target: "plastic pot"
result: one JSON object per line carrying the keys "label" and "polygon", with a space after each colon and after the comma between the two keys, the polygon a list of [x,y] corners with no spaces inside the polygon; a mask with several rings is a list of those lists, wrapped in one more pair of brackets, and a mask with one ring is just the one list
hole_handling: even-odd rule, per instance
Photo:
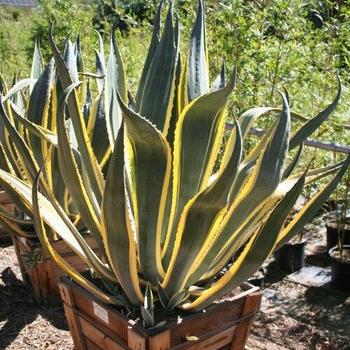
{"label": "plastic pot", "polygon": [[304,241],[296,243],[288,243],[282,246],[279,250],[275,252],[274,257],[275,255],[275,260],[280,269],[286,272],[291,273],[298,271],[305,266],[304,258],[305,260],[305,251],[306,239]]}
{"label": "plastic pot", "polygon": [[265,277],[267,270],[265,267],[261,267],[252,277],[248,279],[248,282],[255,286],[260,287],[258,288],[263,288]]}
{"label": "plastic pot", "polygon": [[339,249],[337,246],[334,247],[329,250],[329,254],[331,261],[331,277],[332,283],[337,289],[344,290],[350,292],[350,245],[344,245],[343,248],[343,258],[340,258]]}
{"label": "plastic pot", "polygon": [[327,236],[327,251],[328,251],[333,247],[337,245],[338,243],[339,238],[343,238],[343,244],[346,245],[350,245],[350,225],[346,223],[344,230],[339,230],[338,227],[338,223],[336,222],[331,222],[326,224]]}

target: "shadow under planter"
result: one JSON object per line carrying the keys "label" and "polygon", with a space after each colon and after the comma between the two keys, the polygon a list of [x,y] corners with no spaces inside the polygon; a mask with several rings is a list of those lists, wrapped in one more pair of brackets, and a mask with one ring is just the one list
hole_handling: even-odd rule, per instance
{"label": "shadow under planter", "polygon": [[[46,305],[57,304],[61,302],[58,284],[59,279],[63,272],[55,263],[52,259],[42,248],[38,239],[20,237],[13,235],[12,237],[17,258],[24,282],[29,285],[32,289],[34,297],[37,303]],[[62,240],[50,242],[55,251],[68,263],[79,272],[86,270],[87,266],[85,262]],[[98,254],[98,247],[92,236],[85,236],[86,241],[93,250]]]}
{"label": "shadow under planter", "polygon": [[[31,325],[40,315],[57,329],[61,329],[68,330],[64,314],[61,306],[48,307],[44,306],[38,307],[31,295],[31,290],[24,285],[22,280],[18,279],[16,275],[9,266],[0,272],[0,332],[0,349],[12,349],[19,348],[12,344],[21,333],[24,334],[31,330]],[[33,349],[29,344],[24,348]]]}
{"label": "shadow under planter", "polygon": [[253,320],[260,307],[261,299],[261,294],[258,287],[247,284],[243,284],[239,293],[209,307],[205,311],[186,314],[182,313],[180,317],[173,318],[164,326],[150,330],[145,329],[142,325],[127,318],[115,308],[102,303],[91,294],[67,277],[62,277],[59,285],[67,319],[72,335],[76,350],[132,349],[133,350],[165,350],[200,349],[217,350],[222,349],[240,350],[244,348]]}

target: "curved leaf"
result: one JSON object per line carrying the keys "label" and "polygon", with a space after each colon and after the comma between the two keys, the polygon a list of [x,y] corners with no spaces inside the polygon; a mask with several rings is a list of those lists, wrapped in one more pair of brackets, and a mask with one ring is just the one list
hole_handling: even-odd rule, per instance
{"label": "curved leaf", "polygon": [[[54,62],[55,61],[51,60],[43,72],[34,86],[30,96],[28,109],[27,112],[27,118],[29,121],[41,126],[43,124],[43,120],[48,112],[49,108],[52,81],[54,74]],[[37,161],[40,166],[43,164],[45,155],[42,154],[41,144],[41,140],[35,135],[29,133],[29,142]]]}
{"label": "curved leaf", "polygon": [[242,153],[242,141],[240,129],[237,122],[235,132],[233,132],[228,143],[235,143],[231,150],[231,154],[226,166],[213,183],[206,189],[189,201],[182,215],[176,235],[176,240],[171,261],[168,268],[163,285],[168,296],[174,296],[184,288],[185,284],[191,273],[191,265],[202,247],[207,237],[222,209],[226,208],[227,200],[231,185],[235,180]]}
{"label": "curved leaf", "polygon": [[36,81],[38,80],[29,78],[30,79],[25,79],[21,80],[16,83],[12,87],[4,97],[2,98],[3,102],[5,102],[9,99],[15,95],[24,88],[36,83]]}
{"label": "curved leaf", "polygon": [[77,207],[82,217],[84,222],[93,235],[102,251],[103,251],[103,247],[100,234],[101,232],[101,227],[99,222],[100,216],[100,211],[99,207],[95,202],[95,198],[91,198],[85,186],[80,173],[79,174],[78,166],[71,147],[65,124],[65,113],[64,113],[69,95],[74,90],[76,83],[67,88],[61,98],[58,109],[57,121],[58,143],[59,146],[58,159],[61,172],[64,182],[67,187],[69,192],[74,200]]}
{"label": "curved leaf", "polygon": [[255,233],[239,257],[225,274],[199,297],[194,302],[184,305],[183,308],[187,310],[197,310],[202,309],[209,305],[216,299],[226,294],[230,291],[239,286],[249,277],[255,273],[272,252],[279,232],[283,225],[290,211],[293,207],[302,190],[304,183],[304,178],[301,178],[284,197],[278,204],[269,216],[262,228]]}
{"label": "curved leaf", "polygon": [[161,0],[157,10],[157,12],[154,23],[152,37],[151,42],[143,68],[139,84],[135,101],[135,112],[139,112],[146,81],[149,74],[150,67],[154,56],[159,44],[160,40],[160,31],[162,11],[165,1],[166,0]]}
{"label": "curved leaf", "polygon": [[39,174],[34,183],[32,193],[32,199],[35,222],[35,228],[38,235],[40,239],[42,245],[47,251],[58,266],[69,276],[76,282],[84,288],[89,291],[103,302],[110,304],[118,304],[118,302],[113,298],[104,293],[92,283],[85,278],[78,272],[57,253],[53,248],[48,238],[44,224],[41,218],[41,207],[39,203],[38,183],[39,179]]}
{"label": "curved leaf", "polygon": [[294,235],[299,233],[302,230],[306,223],[310,221],[317,212],[322,205],[328,198],[332,192],[333,192],[350,165],[350,154],[338,172],[328,184],[323,188],[305,205],[301,211],[297,213],[293,219],[281,232],[278,237],[278,241],[275,250],[279,248],[285,243],[289,241]]}
{"label": "curved leaf", "polygon": [[[175,84],[175,76],[178,54],[176,31],[173,24],[173,3],[171,3],[169,9],[161,39],[154,54],[144,86],[139,109],[139,114],[147,119],[166,135],[168,131],[173,104]],[[157,96],[156,100],[153,96]]]}
{"label": "curved leaf", "polygon": [[233,201],[223,220],[217,228],[212,230],[193,264],[193,279],[199,279],[205,272],[221,251],[235,239],[239,236],[240,229],[253,219],[269,198],[273,194],[280,182],[288,150],[288,146],[290,127],[290,117],[289,108],[286,99],[283,95],[283,111],[272,136],[260,157],[248,181],[247,181],[238,195]]}
{"label": "curved leaf", "polygon": [[127,102],[127,87],[125,73],[122,60],[116,40],[114,28],[113,28],[111,33],[110,48],[106,71],[106,88],[105,92],[106,96],[107,124],[107,129],[111,145],[113,146],[118,133],[122,118],[120,107],[118,103],[117,94],[119,93],[123,101]]}
{"label": "curved leaf", "polygon": [[129,155],[132,159],[131,177],[133,180],[132,189],[135,193],[132,199],[137,198],[137,202],[133,204],[137,235],[138,254],[141,268],[146,279],[154,284],[161,280],[163,274],[164,274],[161,262],[160,242],[161,238],[162,224],[170,175],[171,163],[171,155],[170,148],[164,136],[150,123],[145,119],[132,112],[119,98],[119,100],[124,116],[128,140],[130,144]]}
{"label": "curved leaf", "polygon": [[[102,173],[97,161],[93,154],[84,119],[80,109],[77,92],[73,89],[73,93],[67,96],[68,100],[67,101],[68,110],[74,127],[74,131],[78,144],[81,155],[89,180],[93,192],[96,197],[97,203],[101,203],[102,197],[102,193],[104,185],[104,181]],[[49,42],[52,49],[60,79],[64,90],[71,86],[75,80],[75,78],[71,76],[71,73],[55,44],[52,37],[52,27],[49,37]]]}
{"label": "curved leaf", "polygon": [[209,71],[207,55],[205,20],[205,9],[203,0],[199,0],[196,20],[192,30],[189,53],[187,76],[187,85],[189,102],[209,92]]}
{"label": "curved leaf", "polygon": [[12,141],[16,148],[17,154],[19,158],[21,165],[20,165],[26,176],[28,181],[30,182],[34,179],[39,168],[31,151],[9,118],[5,110],[3,100],[0,95],[0,116]]}
{"label": "curved leaf", "polygon": [[[235,80],[233,76],[229,83],[224,89],[202,96],[188,105],[183,111],[180,116],[176,127],[174,149],[173,178],[173,190],[172,207],[167,236],[164,248],[165,254],[164,262],[166,266],[170,261],[175,240],[178,223],[182,212],[187,202],[200,191],[207,187],[209,178],[211,176],[216,158],[219,151],[220,144],[225,125],[225,121],[224,108],[235,84]],[[197,130],[201,130],[200,134]]]}
{"label": "curved leaf", "polygon": [[131,227],[128,205],[126,196],[124,150],[124,125],[122,124],[119,130],[110,164],[104,192],[102,208],[102,230],[105,249],[112,268],[117,277],[120,284],[131,302],[137,305],[143,302],[143,296],[139,284],[137,269],[136,245]]}

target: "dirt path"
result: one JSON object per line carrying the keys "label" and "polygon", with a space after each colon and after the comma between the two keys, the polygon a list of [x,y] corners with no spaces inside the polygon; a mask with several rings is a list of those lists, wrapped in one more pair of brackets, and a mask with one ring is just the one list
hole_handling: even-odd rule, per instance
{"label": "dirt path", "polygon": [[[253,325],[251,334],[248,340],[246,348],[250,350],[282,350],[286,349],[303,350],[315,349],[326,350],[345,350],[350,349],[350,295],[335,290],[327,284],[317,287],[298,282],[303,276],[283,275],[276,267],[272,261],[268,266],[269,271],[264,283],[262,309]],[[62,308],[58,307],[53,308],[39,307],[35,304],[30,292],[23,284],[15,258],[13,247],[0,247],[0,349],[16,350],[27,349],[59,349],[66,350],[73,349],[73,345]],[[327,267],[327,260],[324,255],[317,253],[324,249],[324,232],[316,231],[309,242],[307,262],[323,267]]]}

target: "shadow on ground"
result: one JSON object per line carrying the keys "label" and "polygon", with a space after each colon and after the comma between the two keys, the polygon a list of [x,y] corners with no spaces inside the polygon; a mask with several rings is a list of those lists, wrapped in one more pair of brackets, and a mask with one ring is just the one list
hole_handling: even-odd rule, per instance
{"label": "shadow on ground", "polygon": [[277,263],[273,260],[266,266],[266,272],[264,282],[264,284],[269,285],[282,281],[289,273],[284,271],[280,269]]}
{"label": "shadow on ground", "polygon": [[[11,268],[5,268],[0,275],[0,303],[0,349],[4,349],[12,343],[16,339],[20,332],[30,324],[40,315],[51,323],[55,328],[66,330],[68,329],[65,319],[62,307],[50,307],[38,306],[33,299],[30,289],[24,285],[22,281],[17,278]],[[36,331],[34,328],[31,333]],[[37,331],[40,332],[39,328]]]}
{"label": "shadow on ground", "polygon": [[308,304],[312,305],[315,309],[315,313],[313,319],[310,321],[317,326],[320,326],[324,328],[333,330],[340,334],[349,336],[350,332],[350,294],[339,291],[335,289],[329,284],[320,287],[309,287],[304,294]]}
{"label": "shadow on ground", "polygon": [[[263,293],[264,297],[263,310],[270,315],[277,314],[287,316],[306,324],[310,325],[326,330],[330,330],[341,337],[349,337],[350,333],[350,294],[336,289],[329,283],[327,283],[317,286],[308,285],[308,282],[313,283],[311,276],[309,281],[306,279],[298,283],[298,277],[286,274],[278,268],[275,262],[271,262],[267,267],[268,272],[265,278],[264,288]],[[319,264],[314,266],[324,266],[327,257],[322,256],[323,261],[318,260]]]}

